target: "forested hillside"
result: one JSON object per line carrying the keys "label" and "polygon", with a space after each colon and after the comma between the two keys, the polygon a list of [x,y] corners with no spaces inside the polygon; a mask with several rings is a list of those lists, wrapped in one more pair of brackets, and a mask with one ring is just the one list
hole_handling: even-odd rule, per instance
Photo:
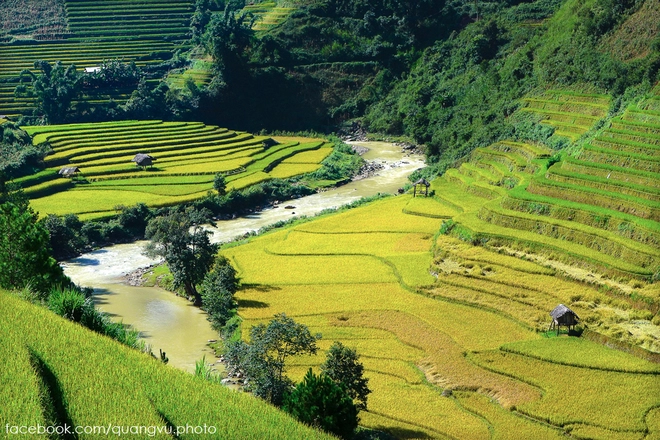
{"label": "forested hillside", "polygon": [[[533,140],[558,148],[573,140],[550,139],[553,132],[537,125],[535,118],[511,118],[526,96],[551,88],[608,95],[611,105],[604,117],[615,115],[629,102],[641,97],[657,80],[660,67],[659,6],[655,0],[522,0],[475,1],[471,0],[377,1],[310,0],[258,2],[207,0],[171,2],[151,0],[130,7],[117,17],[100,4],[70,0],[35,2],[40,11],[64,5],[67,14],[37,20],[38,24],[18,23],[7,29],[0,51],[6,60],[0,67],[0,112],[26,122],[83,122],[130,118],[199,121],[247,130],[336,130],[348,121],[358,121],[371,132],[406,137],[427,147],[430,162],[444,164],[431,170],[437,172],[475,148],[505,138]],[[62,61],[62,67],[37,64],[30,75],[20,72],[38,61]],[[138,17],[143,17],[136,32],[126,32]],[[81,73],[82,66],[100,70]],[[72,64],[78,71],[64,72]]]}

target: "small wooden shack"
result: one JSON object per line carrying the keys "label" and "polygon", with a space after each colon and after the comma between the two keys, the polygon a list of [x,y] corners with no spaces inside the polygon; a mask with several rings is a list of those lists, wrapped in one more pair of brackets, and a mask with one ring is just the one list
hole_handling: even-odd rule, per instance
{"label": "small wooden shack", "polygon": [[430,184],[426,179],[422,178],[420,179],[414,183],[413,192],[413,197],[417,197],[416,196],[418,192],[418,186],[420,187],[419,192],[420,196],[423,193],[425,197],[428,196],[428,195]]}
{"label": "small wooden shack", "polygon": [[147,166],[151,167],[156,159],[151,156],[147,154],[138,153],[140,154],[136,154],[132,161],[136,163],[136,166],[143,167],[145,170]]}
{"label": "small wooden shack", "polygon": [[81,170],[77,167],[65,167],[61,169],[60,169],[58,173],[62,177],[74,179],[80,171]]}
{"label": "small wooden shack", "polygon": [[561,325],[568,327],[570,332],[572,326],[573,327],[579,323],[579,316],[569,308],[561,303],[550,312],[552,319],[549,330],[556,328],[557,330],[557,334],[559,334],[559,329]]}

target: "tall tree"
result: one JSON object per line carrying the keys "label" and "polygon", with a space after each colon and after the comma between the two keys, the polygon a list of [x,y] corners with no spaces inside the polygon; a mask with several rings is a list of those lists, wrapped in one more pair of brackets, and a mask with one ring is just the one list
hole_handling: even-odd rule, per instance
{"label": "tall tree", "polygon": [[348,394],[356,403],[357,410],[366,410],[367,406],[367,395],[372,392],[368,387],[368,379],[363,377],[364,367],[359,361],[359,356],[355,350],[344,346],[341,342],[336,341],[329,349],[326,360],[321,366],[321,371],[344,388]]}
{"label": "tall tree", "polygon": [[65,285],[69,283],[62,270],[50,253],[49,238],[48,232],[41,224],[37,223],[37,215],[23,201],[17,203],[5,202],[0,205],[0,287],[8,289],[18,289],[28,286],[44,298],[51,287],[59,285]]}
{"label": "tall tree", "polygon": [[226,357],[232,369],[241,371],[247,379],[248,389],[256,395],[277,406],[281,405],[285,394],[293,385],[290,379],[285,376],[286,361],[289,357],[304,354],[315,354],[318,349],[315,343],[322,335],[312,335],[306,325],[297,322],[283,314],[278,314],[267,324],[260,324],[250,329],[250,344],[240,341],[230,344]]}
{"label": "tall tree", "polygon": [[207,51],[213,58],[218,68],[223,74],[225,81],[230,82],[231,74],[237,74],[244,69],[246,51],[252,43],[254,35],[252,28],[254,21],[252,14],[238,11],[243,7],[239,2],[227,2],[223,13],[213,15],[206,27],[202,40]]}
{"label": "tall tree", "polygon": [[189,299],[194,301],[196,305],[202,306],[202,299],[195,286],[201,282],[213,263],[217,249],[217,245],[211,244],[209,240],[210,232],[201,227],[200,222],[191,217],[191,211],[184,213],[174,213],[164,216],[156,217],[148,222],[145,234],[146,238],[151,240],[145,249],[145,254],[154,257],[160,257],[164,258],[174,278],[174,287],[183,287]]}
{"label": "tall tree", "polygon": [[[21,84],[17,87],[15,92],[17,96],[28,96],[36,98],[37,108],[36,112],[43,116],[48,123],[57,124],[65,121],[73,100],[80,96],[82,89],[82,76],[77,71],[75,65],[71,65],[65,68],[59,60],[52,67],[47,61],[39,60],[34,63],[34,68],[39,70],[38,74],[26,69],[22,71],[20,77]],[[30,89],[25,84],[26,78],[30,78]]]}
{"label": "tall tree", "polygon": [[202,307],[208,314],[214,328],[220,330],[235,313],[237,305],[233,295],[238,288],[239,281],[235,270],[226,257],[218,257],[210,272],[205,276],[201,286]]}
{"label": "tall tree", "polygon": [[293,391],[287,394],[282,408],[287,412],[305,424],[316,427],[345,439],[352,438],[358,423],[358,411],[351,398],[343,388],[325,374],[315,375],[310,368],[301,383],[297,385]]}

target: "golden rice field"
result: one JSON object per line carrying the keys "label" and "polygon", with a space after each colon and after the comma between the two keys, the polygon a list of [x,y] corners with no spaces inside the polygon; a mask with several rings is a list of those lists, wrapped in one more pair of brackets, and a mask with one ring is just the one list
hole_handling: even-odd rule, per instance
{"label": "golden rice field", "polygon": [[[83,219],[91,219],[115,214],[114,208],[120,205],[129,206],[140,202],[155,207],[171,205],[200,199],[213,189],[213,178],[216,173],[226,174],[227,190],[235,190],[272,179],[284,179],[316,171],[321,167],[321,163],[332,151],[332,145],[320,139],[297,137],[277,137],[273,139],[193,122],[129,121],[117,121],[105,123],[24,127],[33,137],[34,145],[47,143],[53,151],[45,159],[47,168],[36,175],[18,179],[31,201],[33,208],[43,216],[47,214],[77,214]],[[62,167],[79,167],[81,181],[72,181],[57,174]],[[145,168],[137,167],[132,160],[137,153],[148,154],[155,158],[153,165]]]}
{"label": "golden rice field", "polygon": [[[284,312],[323,335],[319,348],[326,351],[335,339],[359,351],[372,389],[367,411],[360,414],[362,425],[392,433],[401,438],[555,438],[575,433],[592,438],[658,438],[655,408],[660,406],[660,369],[658,365],[590,341],[566,337],[542,337],[549,323],[549,311],[561,302],[569,305],[590,325],[611,326],[637,318],[648,319],[649,312],[632,308],[624,299],[615,299],[597,288],[558,276],[556,269],[472,245],[453,236],[437,235],[444,219],[461,211],[461,200],[418,199],[406,195],[387,198],[360,207],[277,230],[222,250],[239,271],[244,287],[237,295],[244,336],[251,326],[267,321],[276,313]],[[300,380],[310,366],[317,368],[325,353],[293,359],[287,369],[294,380]],[[621,403],[627,405],[625,411],[618,411]]]}

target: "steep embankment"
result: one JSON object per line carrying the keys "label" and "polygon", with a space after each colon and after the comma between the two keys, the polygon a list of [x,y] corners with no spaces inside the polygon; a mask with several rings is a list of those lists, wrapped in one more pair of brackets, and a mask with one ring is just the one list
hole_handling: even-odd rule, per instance
{"label": "steep embankment", "polygon": [[[0,354],[4,360],[0,375],[0,398],[4,404],[0,407],[3,435],[6,426],[69,425],[87,429],[110,427],[110,434],[133,427],[142,427],[144,437],[157,429],[182,428],[178,436],[156,433],[155,438],[317,438],[329,437],[302,425],[262,401],[205,381],[163,364],[159,361],[63,319],[42,308],[27,303],[8,293],[0,291]],[[101,437],[102,432],[81,431],[79,438]]]}

